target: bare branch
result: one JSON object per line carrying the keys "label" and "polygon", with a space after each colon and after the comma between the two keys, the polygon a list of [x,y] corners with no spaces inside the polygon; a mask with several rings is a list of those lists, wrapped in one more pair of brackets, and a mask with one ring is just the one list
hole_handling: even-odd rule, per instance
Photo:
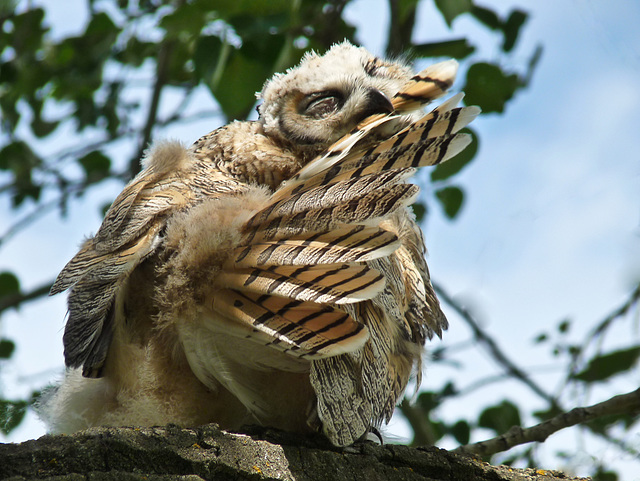
{"label": "bare branch", "polygon": [[515,446],[532,442],[543,442],[552,434],[565,428],[578,424],[582,424],[604,416],[626,414],[640,414],[640,388],[630,393],[615,396],[606,401],[587,407],[580,407],[554,417],[537,425],[525,429],[515,426],[506,433],[493,439],[456,448],[453,452],[486,456],[505,451]]}
{"label": "bare branch", "polygon": [[416,4],[410,4],[406,2],[400,2],[397,0],[389,0],[389,10],[391,19],[389,23],[388,40],[386,51],[387,56],[393,57],[400,55],[410,49],[416,14]]}
{"label": "bare branch", "polygon": [[433,282],[433,286],[439,298],[455,310],[470,327],[476,339],[483,345],[484,345],[491,355],[506,371],[511,376],[521,381],[542,398],[553,406],[558,407],[557,402],[554,398],[539,386],[528,376],[526,372],[519,367],[507,357],[494,340],[481,329],[478,323],[467,309],[454,300],[439,284]]}
{"label": "bare branch", "polygon": [[17,307],[23,303],[41,298],[47,296],[54,282],[48,282],[26,293],[16,293],[0,297],[0,314],[7,309]]}
{"label": "bare branch", "polygon": [[560,386],[559,392],[563,391],[569,383],[573,381],[576,373],[583,364],[583,360],[588,346],[596,339],[600,338],[611,324],[617,319],[627,314],[640,300],[640,282],[632,292],[628,299],[619,307],[609,314],[588,333],[584,341],[580,343],[581,349],[579,353],[573,358],[569,364],[566,377]]}
{"label": "bare branch", "polygon": [[53,210],[59,203],[59,199],[36,207],[33,211],[22,218],[9,227],[0,237],[0,246],[6,242],[16,234]]}
{"label": "bare branch", "polygon": [[607,329],[610,324],[618,318],[624,316],[634,305],[640,301],[640,282],[631,294],[627,301],[617,309],[610,314],[597,325],[594,330],[590,333],[586,342],[590,342],[594,338],[602,334]]}
{"label": "bare branch", "polygon": [[170,40],[165,40],[160,46],[157,59],[156,76],[156,80],[153,89],[151,100],[147,117],[138,151],[135,157],[131,159],[129,167],[130,177],[134,177],[139,170],[140,166],[139,162],[142,157],[144,152],[151,140],[153,127],[156,123],[157,114],[162,90],[167,82],[168,71],[174,43]]}
{"label": "bare branch", "polygon": [[437,440],[433,432],[432,425],[428,416],[422,409],[412,404],[410,400],[405,397],[399,406],[400,410],[412,427],[414,432],[414,437],[411,444],[413,446],[433,446]]}

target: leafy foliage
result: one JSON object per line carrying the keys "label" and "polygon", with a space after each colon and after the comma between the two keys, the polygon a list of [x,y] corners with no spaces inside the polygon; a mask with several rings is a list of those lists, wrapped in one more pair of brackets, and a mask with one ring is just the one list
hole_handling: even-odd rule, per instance
{"label": "leafy foliage", "polygon": [[498,404],[487,408],[479,415],[478,424],[481,427],[493,430],[497,434],[501,434],[505,432],[513,426],[521,426],[521,419],[518,407],[510,401],[505,400]]}
{"label": "leafy foliage", "polygon": [[604,381],[616,375],[629,370],[636,364],[640,355],[640,347],[633,347],[593,357],[582,371],[576,373],[573,377],[578,380],[590,383]]}
{"label": "leafy foliage", "polygon": [[4,399],[0,399],[0,433],[7,434],[17,427],[23,419],[26,413],[27,408],[29,404],[26,400],[12,401]]}
{"label": "leafy foliage", "polygon": [[444,210],[445,215],[451,219],[453,219],[457,215],[461,208],[464,200],[464,194],[461,188],[454,186],[449,186],[435,191],[435,193],[437,198],[440,202]]}
{"label": "leafy foliage", "polygon": [[15,349],[15,344],[13,341],[6,339],[0,339],[0,359],[6,359],[10,358],[13,353]]}
{"label": "leafy foliage", "polygon": [[[323,50],[344,38],[357,42],[357,29],[345,19],[344,10],[351,1],[275,0],[269,2],[206,0],[156,1],[88,0],[89,20],[76,34],[61,38],[53,35],[45,7],[0,5],[0,193],[18,211],[32,210],[27,218],[35,222],[48,205],[56,207],[64,215],[67,205],[108,180],[125,182],[138,172],[141,155],[159,128],[179,124],[194,116],[210,118],[216,126],[251,114],[255,103],[254,94],[268,77],[295,64],[308,49]],[[470,0],[435,0],[436,7],[449,27],[462,15],[497,35],[499,50],[490,60],[479,57],[472,38],[444,38],[415,44],[413,32],[419,0],[389,1],[390,22],[386,50],[391,55],[408,52],[411,58],[446,57],[464,59],[461,76],[465,78],[466,103],[479,105],[485,114],[504,114],[520,89],[528,88],[543,49],[534,50],[524,67],[517,69],[512,56],[529,15],[517,8],[503,16]],[[485,346],[507,373],[500,379],[481,380],[475,385],[460,389],[453,380],[437,392],[421,392],[414,407],[403,402],[403,410],[414,428],[418,442],[436,442],[446,437],[465,445],[482,428],[501,434],[527,417],[518,405],[506,400],[485,408],[476,420],[463,413],[454,421],[439,420],[441,406],[453,399],[469,395],[480,386],[509,379],[533,386],[546,405],[532,415],[543,421],[561,413],[558,396],[545,393],[483,337],[480,327],[474,326],[475,342]],[[600,323],[583,343],[570,340],[571,322],[562,319],[556,331],[541,333],[533,342],[541,349],[547,349],[567,370],[565,386],[586,388],[632,370],[640,356],[637,346],[601,354],[596,342],[638,302],[640,288],[623,308]],[[436,202],[449,220],[460,216],[468,199],[458,175],[473,162],[479,147],[479,137],[471,129],[472,145],[456,157],[432,170],[423,198],[412,207],[419,220],[431,212],[429,204]],[[19,279],[8,271],[0,273],[0,312],[45,295],[48,286],[22,293]],[[19,425],[31,400],[3,400],[0,392],[0,432],[7,434]],[[632,416],[617,416],[590,423],[586,428],[610,439],[614,426],[630,427],[638,420]],[[196,92],[208,91],[212,108],[188,109]],[[502,462],[536,464],[536,450],[528,449]],[[16,347],[12,340],[0,338],[0,360],[10,359]],[[112,151],[119,141],[138,148],[128,159]],[[596,467],[596,479],[616,479],[616,475],[606,466]],[[455,362],[450,351],[434,352],[434,362]],[[178,99],[172,107],[159,109],[166,92]],[[29,223],[19,221],[8,230],[13,235]],[[50,150],[63,135],[63,150]]]}

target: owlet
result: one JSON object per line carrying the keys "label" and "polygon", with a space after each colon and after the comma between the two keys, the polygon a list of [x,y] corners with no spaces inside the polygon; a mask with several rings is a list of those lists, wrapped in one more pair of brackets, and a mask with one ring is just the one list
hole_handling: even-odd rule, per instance
{"label": "owlet", "polygon": [[425,115],[421,108],[451,87],[457,68],[456,61],[441,62],[415,75],[405,64],[386,61],[346,42],[332,47],[325,55],[307,54],[298,66],[267,81],[260,95],[259,120],[232,123],[205,135],[188,148],[176,142],[157,142],[142,161],[143,169],[115,200],[97,233],[87,240],[58,276],[51,294],[69,290],[69,314],[63,338],[67,372],[64,380],[42,408],[56,432],[69,432],[95,425],[162,425],[170,422],[190,426],[213,422],[228,430],[255,423],[298,432],[321,431],[336,446],[348,445],[389,419],[413,372],[420,378],[424,341],[448,327],[432,287],[425,259],[422,234],[409,207],[420,189],[406,181],[418,167],[439,164],[468,146],[469,136],[456,133],[480,113],[477,107],[456,107],[463,94],[456,95]]}

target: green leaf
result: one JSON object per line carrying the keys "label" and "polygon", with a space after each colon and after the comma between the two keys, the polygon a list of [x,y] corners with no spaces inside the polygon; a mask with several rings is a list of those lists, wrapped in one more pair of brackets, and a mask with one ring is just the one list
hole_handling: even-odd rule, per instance
{"label": "green leaf", "polygon": [[43,120],[39,115],[33,118],[31,125],[32,131],[36,136],[41,138],[46,136],[53,132],[60,123],[56,121],[51,122]]}
{"label": "green leaf", "polygon": [[[246,13],[235,16],[229,19],[229,23],[233,26],[235,32],[243,38],[243,47],[246,46],[245,41],[255,37],[262,39],[267,35],[273,35],[286,30],[289,24],[289,16],[287,11],[274,14],[257,16],[253,13]],[[263,45],[258,46],[263,48]]]}
{"label": "green leaf", "polygon": [[416,218],[416,222],[421,222],[425,215],[427,211],[425,204],[416,202],[412,205],[411,206],[412,209]]}
{"label": "green leaf", "polygon": [[545,342],[549,339],[549,337],[546,333],[542,333],[535,337],[533,342],[536,344],[539,344]]}
{"label": "green leaf", "polygon": [[475,47],[468,43],[467,38],[453,40],[420,44],[412,46],[412,51],[416,57],[450,57],[458,59],[462,59],[473,53],[475,51]]}
{"label": "green leaf", "polygon": [[478,425],[485,428],[491,429],[498,434],[502,434],[509,430],[513,426],[521,426],[521,418],[519,412],[518,407],[509,401],[505,400],[499,404],[485,409],[480,415]]}
{"label": "green leaf", "polygon": [[[244,119],[248,114],[255,103],[255,92],[260,91],[266,78],[271,75],[271,69],[272,63],[266,59],[262,62],[259,58],[247,56],[243,50],[233,50],[226,65],[220,81],[213,92],[217,100],[228,119]],[[277,36],[273,51],[279,52],[284,40],[283,36]],[[252,50],[246,52],[251,54]]]}
{"label": "green leaf", "polygon": [[257,17],[266,16],[290,11],[293,3],[289,0],[271,0],[267,1],[243,0],[236,0],[232,1],[226,0],[196,0],[193,4],[202,4],[202,8],[214,11],[223,18],[228,18],[249,12]]}
{"label": "green leaf", "polygon": [[571,320],[569,319],[565,319],[559,323],[557,327],[559,333],[568,333],[571,325]]}
{"label": "green leaf", "polygon": [[527,14],[520,10],[513,10],[503,26],[504,40],[502,47],[503,51],[508,52],[512,50],[517,40],[521,28],[527,19]]}
{"label": "green leaf", "polygon": [[466,421],[460,420],[451,427],[450,432],[459,444],[462,445],[468,444],[470,439],[470,426]]}
{"label": "green leaf", "polygon": [[0,359],[6,359],[10,358],[13,353],[15,349],[15,344],[13,341],[6,339],[0,339]]}
{"label": "green leaf", "polygon": [[26,10],[24,13],[10,16],[13,27],[13,31],[10,45],[15,51],[18,56],[26,55],[28,58],[32,58],[34,54],[42,45],[43,37],[48,28],[44,27],[43,22],[45,15],[45,11],[41,8],[34,8]]}
{"label": "green leaf", "polygon": [[603,381],[617,374],[631,369],[636,363],[640,355],[640,347],[632,347],[632,348],[616,351],[596,357],[590,360],[586,368],[582,371],[574,375],[574,378],[589,383]]}
{"label": "green leaf", "polygon": [[115,54],[114,59],[125,64],[129,64],[136,67],[140,67],[147,58],[156,58],[158,49],[157,43],[153,42],[145,42],[136,37],[130,37],[127,41],[125,46]]}
{"label": "green leaf", "polygon": [[470,67],[467,73],[466,86],[463,88],[466,94],[465,101],[468,105],[478,105],[484,113],[495,112],[503,113],[506,102],[512,98],[516,90],[521,86],[521,82],[516,74],[505,74],[498,65],[486,63],[476,63]]}
{"label": "green leaf", "polygon": [[224,64],[219,60],[222,47],[222,41],[216,36],[202,36],[198,39],[193,58],[196,76],[201,80],[213,91],[216,87],[222,73],[221,70],[218,74],[218,69],[224,67]]}
{"label": "green leaf", "polygon": [[198,8],[198,4],[203,3],[195,1],[187,8],[177,8],[170,13],[162,17],[158,26],[166,31],[165,40],[178,38],[182,36],[189,37],[197,37],[200,32],[206,23],[214,20],[216,16],[214,11],[207,13],[200,8]]}
{"label": "green leaf", "polygon": [[431,181],[439,181],[447,179],[458,173],[460,171],[475,157],[478,149],[478,138],[474,131],[468,128],[466,128],[461,130],[461,132],[470,134],[472,138],[471,144],[458,154],[452,158],[443,163],[439,164],[436,168],[431,171]]}
{"label": "green leaf", "polygon": [[111,161],[106,155],[99,151],[93,151],[78,160],[81,166],[84,168],[86,177],[89,183],[94,183],[108,176],[111,165]]}
{"label": "green leaf", "polygon": [[602,466],[599,466],[597,470],[592,477],[593,481],[619,481],[619,476],[617,472],[609,470]]}
{"label": "green leaf", "polygon": [[591,430],[596,433],[601,434],[606,436],[609,429],[616,425],[618,425],[624,429],[627,430],[639,420],[637,414],[623,413],[624,414],[606,415],[597,418],[584,424]]}
{"label": "green leaf", "polygon": [[446,434],[447,434],[447,427],[443,422],[439,421],[434,421],[430,420],[431,428],[434,441],[438,441],[439,440]]}
{"label": "green leaf", "polygon": [[497,30],[502,29],[503,23],[502,21],[494,11],[487,8],[474,5],[470,11],[473,16],[482,23],[489,28],[493,30]]}
{"label": "green leaf", "polygon": [[418,397],[416,401],[416,406],[420,407],[427,414],[437,407],[439,404],[438,400],[438,396],[434,392],[426,391],[421,393]]}
{"label": "green leaf", "polygon": [[464,198],[463,192],[460,188],[453,186],[449,186],[435,192],[437,198],[440,202],[447,217],[451,219],[455,218],[462,206]]}
{"label": "green leaf", "polygon": [[13,175],[12,194],[13,207],[20,205],[27,198],[38,199],[41,191],[41,186],[34,183],[32,175],[34,168],[42,164],[42,161],[35,153],[26,142],[20,141],[15,141],[5,146],[0,152],[0,170],[9,170]]}
{"label": "green leaf", "polygon": [[0,432],[6,435],[8,434],[20,424],[25,415],[28,404],[26,401],[18,401],[0,400]]}
{"label": "green leaf", "polygon": [[542,421],[545,421],[550,419],[563,413],[557,406],[554,406],[547,410],[541,411],[534,411],[533,414],[535,417]]}
{"label": "green leaf", "polygon": [[440,398],[444,398],[457,395],[458,394],[458,390],[455,385],[452,381],[448,381],[445,385],[440,393]]}
{"label": "green leaf", "polygon": [[448,26],[451,27],[453,20],[459,15],[471,11],[473,7],[473,4],[471,0],[435,0],[435,5],[442,14]]}
{"label": "green leaf", "polygon": [[0,17],[8,18],[14,12],[16,7],[18,3],[18,0],[0,0]]}
{"label": "green leaf", "polygon": [[569,345],[567,348],[567,352],[574,358],[581,354],[582,350],[582,345]]}
{"label": "green leaf", "polygon": [[0,273],[0,297],[13,294],[19,293],[20,289],[20,284],[18,279],[13,273],[6,271]]}
{"label": "green leaf", "polygon": [[403,25],[404,23],[414,15],[420,0],[398,0],[394,2],[397,9],[397,21],[399,25]]}

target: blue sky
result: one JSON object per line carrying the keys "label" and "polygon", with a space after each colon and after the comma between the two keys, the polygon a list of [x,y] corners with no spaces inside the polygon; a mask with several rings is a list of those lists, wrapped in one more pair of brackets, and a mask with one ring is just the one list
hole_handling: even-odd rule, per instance
{"label": "blue sky", "polygon": [[[501,61],[504,68],[522,69],[536,45],[542,44],[545,51],[529,88],[519,91],[503,115],[482,116],[472,125],[481,137],[478,158],[454,180],[465,189],[466,202],[460,217],[452,223],[443,217],[434,203],[425,228],[432,277],[473,310],[485,328],[522,367],[535,367],[536,379],[551,391],[560,382],[546,349],[534,346],[532,340],[539,332],[552,330],[563,317],[573,319],[571,337],[578,343],[593,324],[623,302],[640,275],[640,65],[640,3],[627,1],[488,1],[484,3],[504,14],[517,5],[531,14],[515,52],[507,60],[499,55],[499,37],[478,28],[472,20],[462,17],[455,20],[452,34],[429,1],[422,2],[415,35],[418,42],[468,36],[480,45],[472,60]],[[52,213],[1,248],[0,269],[17,272],[26,290],[49,280],[73,254],[84,235],[95,232],[101,220],[95,207],[111,200],[121,186],[113,183],[98,189],[71,210],[67,221]],[[11,363],[2,366],[2,388],[7,397],[21,396],[61,375],[63,364],[61,341],[65,310],[64,295],[28,305],[3,317],[0,334],[17,341],[19,347]],[[542,406],[530,393],[512,382],[477,391],[473,398],[452,402],[441,415],[451,420],[468,411],[470,420],[480,407],[508,398],[536,407]],[[359,26],[362,43],[375,53],[381,53],[386,23],[384,2],[359,0],[346,13]],[[435,389],[453,376],[463,385],[500,370],[486,354],[469,351],[463,372],[439,365],[425,372],[424,386]],[[638,370],[604,388],[563,397],[565,405],[591,404],[636,388],[640,381]],[[82,2],[59,3],[50,20],[58,36],[80,31],[84,20]],[[638,343],[637,317],[634,329],[628,321],[604,342],[606,350]],[[159,133],[190,143],[215,125],[193,124]],[[451,324],[443,345],[456,345],[470,340],[469,330],[451,313]],[[7,439],[17,441],[44,434],[44,427],[32,416]],[[611,449],[600,452],[605,459],[632,472],[632,462]],[[579,442],[576,432],[558,434],[547,442],[556,447]],[[11,223],[9,205],[1,203],[0,233]],[[406,431],[402,421],[394,421],[391,431],[402,436]],[[562,468],[558,460],[547,456],[548,467]],[[640,433],[632,433],[627,439],[640,446]],[[136,146],[121,146],[132,153]]]}

